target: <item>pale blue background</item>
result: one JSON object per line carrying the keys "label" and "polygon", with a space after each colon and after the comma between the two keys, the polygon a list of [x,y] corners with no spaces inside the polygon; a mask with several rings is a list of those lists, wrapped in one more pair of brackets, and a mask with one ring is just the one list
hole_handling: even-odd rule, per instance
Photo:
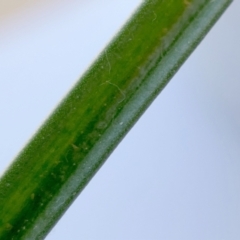
{"label": "pale blue background", "polygon": [[[148,110],[123,141],[53,230],[46,239],[51,240],[83,239],[88,240],[233,240],[240,239],[240,74],[240,29],[239,25],[240,2],[235,0],[221,19]],[[0,172],[2,172],[73,84],[111,38],[141,1],[137,0],[103,0],[35,1],[13,11],[0,17],[0,146]],[[0,0],[0,4],[4,5],[7,1]]]}

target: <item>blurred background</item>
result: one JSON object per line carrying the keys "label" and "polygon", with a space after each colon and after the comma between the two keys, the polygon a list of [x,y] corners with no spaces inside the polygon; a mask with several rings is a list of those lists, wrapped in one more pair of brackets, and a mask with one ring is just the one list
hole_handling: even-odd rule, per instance
{"label": "blurred background", "polygon": [[[240,47],[240,30],[239,26],[240,2],[235,0],[226,12],[172,80],[110,157],[105,164],[55,227],[46,239],[51,240],[81,239],[90,240],[161,240],[233,240],[240,239],[240,80]],[[75,82],[140,3],[140,0],[103,0],[60,0],[0,0],[0,146],[0,174],[4,171],[8,165]]]}

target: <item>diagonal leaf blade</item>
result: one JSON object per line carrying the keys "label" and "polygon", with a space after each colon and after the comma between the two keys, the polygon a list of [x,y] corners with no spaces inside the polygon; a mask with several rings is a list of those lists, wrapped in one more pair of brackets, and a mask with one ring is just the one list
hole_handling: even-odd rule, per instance
{"label": "diagonal leaf blade", "polygon": [[1,179],[0,184],[0,203],[2,211],[0,213],[0,238],[5,239],[43,239],[46,235],[101,166],[112,151],[162,89],[201,40],[232,0],[177,0],[165,1],[151,0],[144,3],[122,30],[102,53],[92,66],[80,80],[26,147],[22,151]]}

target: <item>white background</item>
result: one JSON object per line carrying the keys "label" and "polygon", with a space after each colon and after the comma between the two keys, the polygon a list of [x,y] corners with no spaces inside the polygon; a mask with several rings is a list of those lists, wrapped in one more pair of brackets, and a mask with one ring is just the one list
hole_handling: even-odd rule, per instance
{"label": "white background", "polygon": [[[204,240],[240,240],[240,80],[240,29],[239,24],[240,2],[236,0],[218,22],[200,45],[107,161],[101,169],[48,236],[47,240],[85,239],[90,240]],[[71,87],[129,16],[141,1],[137,0],[103,0],[77,0],[48,1],[0,0],[0,172],[4,171],[7,166]]]}

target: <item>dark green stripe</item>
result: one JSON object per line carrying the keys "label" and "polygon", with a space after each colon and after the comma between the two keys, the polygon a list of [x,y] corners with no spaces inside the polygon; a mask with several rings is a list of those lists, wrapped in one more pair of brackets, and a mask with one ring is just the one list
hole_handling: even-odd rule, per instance
{"label": "dark green stripe", "polygon": [[[231,1],[232,0],[151,0],[144,3],[133,17],[102,53],[96,61],[59,106],[50,118],[19,155],[0,182],[0,239],[42,239],[96,172],[108,156],[146,108],[166,84],[182,63]],[[189,34],[191,25],[199,27],[199,31],[193,28],[193,35]],[[210,13],[207,19],[205,12]],[[203,22],[200,26],[197,21]]]}

